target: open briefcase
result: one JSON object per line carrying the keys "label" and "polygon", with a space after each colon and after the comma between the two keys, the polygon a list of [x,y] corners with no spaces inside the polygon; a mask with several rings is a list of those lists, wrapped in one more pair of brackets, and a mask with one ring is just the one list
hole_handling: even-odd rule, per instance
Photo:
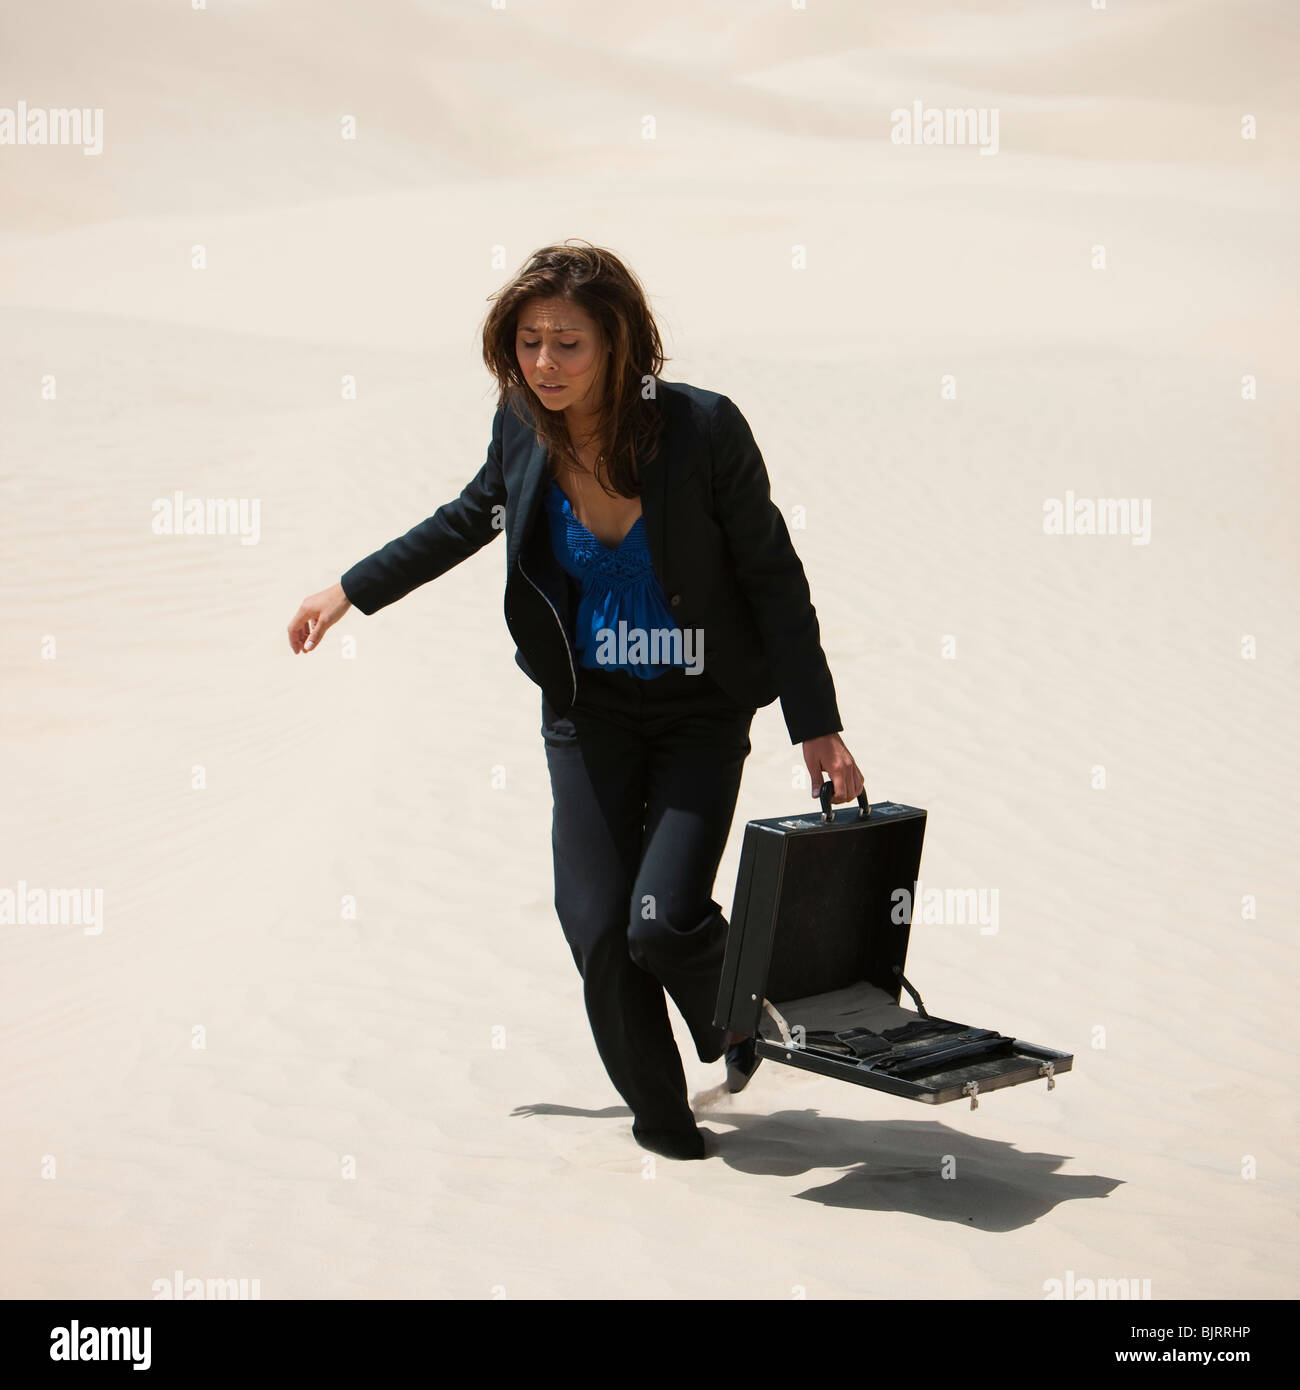
{"label": "open briefcase", "polygon": [[[927,812],[887,801],[869,807],[863,792],[856,810],[832,811],[829,781],[821,791],[822,812],[746,824],[714,1023],[753,1037],[760,1057],[919,1101],[940,1103],[969,1096],[975,1109],[979,1094],[1045,1077],[1048,1089],[1072,1066],[1072,1055],[930,1014],[903,973]],[[917,1008],[899,1006],[903,988]]]}

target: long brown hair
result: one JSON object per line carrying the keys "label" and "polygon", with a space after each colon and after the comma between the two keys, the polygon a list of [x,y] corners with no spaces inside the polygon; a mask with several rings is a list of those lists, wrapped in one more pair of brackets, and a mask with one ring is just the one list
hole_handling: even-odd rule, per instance
{"label": "long brown hair", "polygon": [[631,497],[641,494],[637,463],[651,460],[657,451],[663,423],[655,383],[645,381],[660,376],[665,360],[659,333],[639,279],[612,252],[572,237],[564,243],[537,249],[507,285],[490,297],[492,305],[483,327],[483,360],[498,383],[498,406],[523,401],[534,429],[558,467],[579,468],[563,412],[547,412],[524,379],[516,355],[517,318],[524,303],[534,298],[559,298],[572,301],[597,322],[605,352],[604,392],[595,427],[603,456],[594,467],[596,480],[607,494]]}

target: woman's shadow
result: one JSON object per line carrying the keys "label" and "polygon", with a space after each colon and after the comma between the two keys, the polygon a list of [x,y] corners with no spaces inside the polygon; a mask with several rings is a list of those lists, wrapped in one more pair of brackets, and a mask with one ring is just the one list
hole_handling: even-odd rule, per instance
{"label": "woman's shadow", "polygon": [[[798,1198],[837,1208],[911,1213],[929,1219],[952,1222],[991,1232],[1009,1231],[1035,1222],[1063,1201],[1107,1197],[1123,1180],[1097,1175],[1059,1173],[1069,1156],[1019,1151],[1009,1142],[975,1136],[930,1119],[884,1121],[821,1115],[815,1108],[752,1114],[696,1102],[696,1114],[706,1135],[707,1158],[717,1157],[733,1169],[750,1175],[784,1177],[839,1168],[838,1177],[797,1193]],[[631,1115],[625,1107],[613,1106],[594,1111],[574,1107],[542,1104],[516,1108],[515,1115],[544,1113],[610,1117]]]}

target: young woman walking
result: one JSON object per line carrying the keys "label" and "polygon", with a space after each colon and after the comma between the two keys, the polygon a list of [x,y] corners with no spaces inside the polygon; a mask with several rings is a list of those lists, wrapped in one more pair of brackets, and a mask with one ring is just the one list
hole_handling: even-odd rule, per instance
{"label": "young woman walking", "polygon": [[500,389],[486,462],[457,498],[304,601],[287,629],[293,652],[311,651],[351,605],[370,615],[465,560],[504,529],[507,542],[506,622],[517,644],[516,663],[541,689],[542,730],[553,793],[552,837],[557,915],[583,982],[587,1014],[601,1061],[633,1115],[633,1135],[642,1146],[673,1158],[704,1158],[663,991],[680,1009],[701,1062],[727,1057],[728,1089],[742,1090],[757,1065],[752,1039],[731,1035],[712,1023],[728,923],[711,891],[731,825],[754,711],[779,698],[791,742],[801,744],[814,798],[828,775],[836,803],[855,800],[865,781],[847,747],[804,571],[771,494],[765,466],[745,419],[727,396],[659,378],[665,361],[657,328],[638,279],[608,250],[573,241],[540,249],[493,299],[483,332],[483,356]]}

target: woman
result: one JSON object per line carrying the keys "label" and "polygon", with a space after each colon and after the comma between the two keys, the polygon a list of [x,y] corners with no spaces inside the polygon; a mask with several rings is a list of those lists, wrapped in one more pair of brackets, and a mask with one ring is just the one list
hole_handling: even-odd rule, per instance
{"label": "woman", "polygon": [[679,1159],[705,1156],[666,1009],[665,988],[681,1011],[702,1062],[727,1056],[729,1089],[742,1090],[757,1065],[753,1042],[713,1024],[727,924],[711,890],[733,816],[754,711],[779,697],[792,742],[801,744],[814,798],[827,774],[837,803],[857,799],[864,779],[847,748],[804,572],[770,494],[766,469],[744,418],[728,397],[659,377],[664,361],[659,335],[639,282],[611,252],[572,241],[540,250],[493,300],[483,331],[484,358],[500,389],[486,463],[458,498],[303,602],[288,629],[294,653],[311,650],[352,605],[369,615],[442,574],[506,530],[506,616],[521,669],[542,688],[542,727],[554,801],[552,836],[557,914],[581,976],[589,1021],[602,1063],[633,1114],[633,1134],[642,1147]]}

